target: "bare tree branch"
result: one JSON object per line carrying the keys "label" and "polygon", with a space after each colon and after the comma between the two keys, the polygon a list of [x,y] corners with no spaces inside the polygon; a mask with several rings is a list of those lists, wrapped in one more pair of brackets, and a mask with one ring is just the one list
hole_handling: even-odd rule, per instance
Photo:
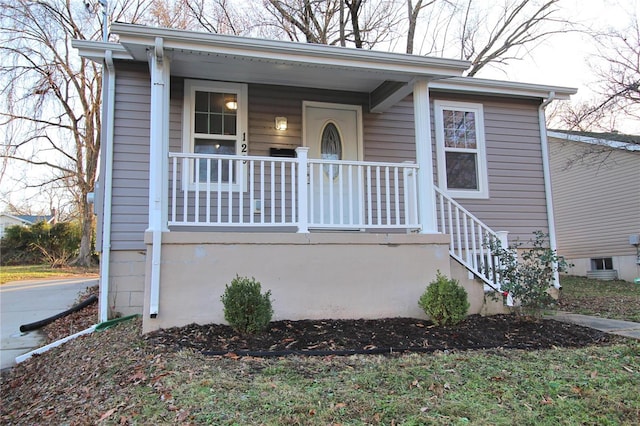
{"label": "bare tree branch", "polygon": [[636,122],[640,121],[640,20],[636,14],[628,14],[629,24],[621,30],[612,30],[608,29],[594,32],[593,37],[598,44],[598,53],[594,54],[592,67],[598,79],[592,86],[595,90],[597,96],[588,101],[577,104],[563,103],[550,116],[550,121],[554,126],[574,130],[597,132],[617,132],[621,122],[626,121]]}
{"label": "bare tree branch", "polygon": [[[0,124],[4,131],[11,131],[10,143],[1,150],[6,168],[13,164],[26,164],[40,171],[38,178],[29,178],[22,187],[45,186],[52,189],[61,188],[74,199],[75,208],[82,222],[83,233],[80,252],[79,264],[90,263],[93,216],[92,206],[88,204],[86,195],[94,189],[101,140],[100,97],[102,82],[99,65],[78,57],[71,47],[71,39],[100,39],[102,31],[101,15],[94,13],[98,9],[86,10],[83,3],[66,0],[0,0],[0,51],[4,60],[0,67],[0,91],[5,97],[0,102]],[[135,19],[148,9],[149,0],[129,0],[116,3],[118,8],[112,8],[113,16]]]}

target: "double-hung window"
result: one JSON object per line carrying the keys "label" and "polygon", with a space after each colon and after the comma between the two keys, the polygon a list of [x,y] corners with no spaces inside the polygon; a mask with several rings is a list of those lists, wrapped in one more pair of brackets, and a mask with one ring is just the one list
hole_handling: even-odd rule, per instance
{"label": "double-hung window", "polygon": [[185,181],[192,185],[209,185],[213,188],[231,188],[235,190],[243,190],[239,183],[247,181],[240,175],[246,172],[243,162],[226,158],[207,157],[206,154],[230,155],[248,155],[248,143],[246,135],[247,123],[247,85],[212,81],[185,80],[183,130],[184,148],[186,152],[205,155],[194,160],[184,172],[189,174]]}
{"label": "double-hung window", "polygon": [[488,198],[487,170],[485,148],[483,109],[481,104],[435,100],[434,104],[436,143],[437,141],[438,179],[440,187],[454,198]]}

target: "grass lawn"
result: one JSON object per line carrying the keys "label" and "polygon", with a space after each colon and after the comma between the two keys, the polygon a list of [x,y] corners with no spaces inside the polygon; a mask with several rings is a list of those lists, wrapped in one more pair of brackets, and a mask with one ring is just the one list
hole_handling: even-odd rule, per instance
{"label": "grass lawn", "polygon": [[98,267],[86,268],[75,267],[55,268],[51,268],[47,265],[22,265],[20,266],[4,266],[0,267],[0,284],[15,281],[37,279],[50,279],[63,278],[73,276],[96,276],[98,272]]}
{"label": "grass lawn", "polygon": [[561,276],[561,282],[562,288],[559,303],[559,309],[581,314],[594,315],[612,319],[617,319],[640,322],[640,285],[621,280],[603,281],[573,276]]}
{"label": "grass lawn", "polygon": [[[139,319],[77,339],[21,365],[3,379],[0,422],[7,424],[47,423],[136,424],[295,425],[585,425],[637,424],[640,414],[640,343],[635,341],[576,349],[561,348],[545,350],[489,350],[395,356],[289,357],[270,359],[226,357],[206,357],[194,351],[167,352],[140,337],[140,323]],[[36,399],[25,399],[23,395],[37,395]]]}
{"label": "grass lawn", "polygon": [[293,358],[271,361],[236,361],[204,359],[195,354],[184,353],[170,368],[172,372],[161,379],[154,393],[148,387],[139,387],[136,396],[145,403],[143,422],[162,423],[174,420],[174,414],[166,412],[167,401],[161,397],[165,393],[171,395],[171,405],[197,424],[312,424],[323,425],[346,424],[416,425],[429,424],[453,425],[570,424],[630,424],[640,418],[640,400],[637,390],[640,385],[640,348],[636,345],[582,350],[519,351],[490,351],[428,355],[410,355],[391,358],[377,357],[356,357],[327,359]]}
{"label": "grass lawn", "polygon": [[[268,359],[234,356],[208,357],[191,350],[174,352],[141,337],[141,319],[134,319],[107,330],[78,338],[3,373],[0,383],[0,424],[204,424],[227,425],[619,425],[640,424],[640,341],[619,339],[616,343],[580,348],[558,348],[542,350],[515,350],[499,349],[441,352],[395,356],[304,357],[294,356]],[[597,281],[574,277],[562,277],[562,303],[587,313],[631,319],[639,313],[640,287],[630,283]]]}

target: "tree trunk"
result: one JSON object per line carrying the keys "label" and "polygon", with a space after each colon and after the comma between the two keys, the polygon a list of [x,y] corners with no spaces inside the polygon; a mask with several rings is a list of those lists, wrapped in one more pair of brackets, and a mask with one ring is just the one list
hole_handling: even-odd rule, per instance
{"label": "tree trunk", "polygon": [[79,266],[89,267],[93,265],[93,256],[92,258],[93,250],[92,244],[93,236],[93,225],[94,221],[93,206],[86,201],[86,194],[80,204],[81,212],[81,221],[82,233],[78,257],[74,263]]}

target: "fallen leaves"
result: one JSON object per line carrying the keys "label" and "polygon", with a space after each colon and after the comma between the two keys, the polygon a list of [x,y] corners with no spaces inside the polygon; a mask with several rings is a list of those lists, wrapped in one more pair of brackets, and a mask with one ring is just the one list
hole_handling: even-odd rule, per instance
{"label": "fallen leaves", "polygon": [[117,408],[113,408],[102,414],[98,421],[100,422],[105,420],[112,416],[117,410]]}
{"label": "fallen leaves", "polygon": [[129,382],[133,383],[135,385],[139,384],[147,380],[147,377],[141,369],[137,369],[134,374],[132,374],[129,378]]}

